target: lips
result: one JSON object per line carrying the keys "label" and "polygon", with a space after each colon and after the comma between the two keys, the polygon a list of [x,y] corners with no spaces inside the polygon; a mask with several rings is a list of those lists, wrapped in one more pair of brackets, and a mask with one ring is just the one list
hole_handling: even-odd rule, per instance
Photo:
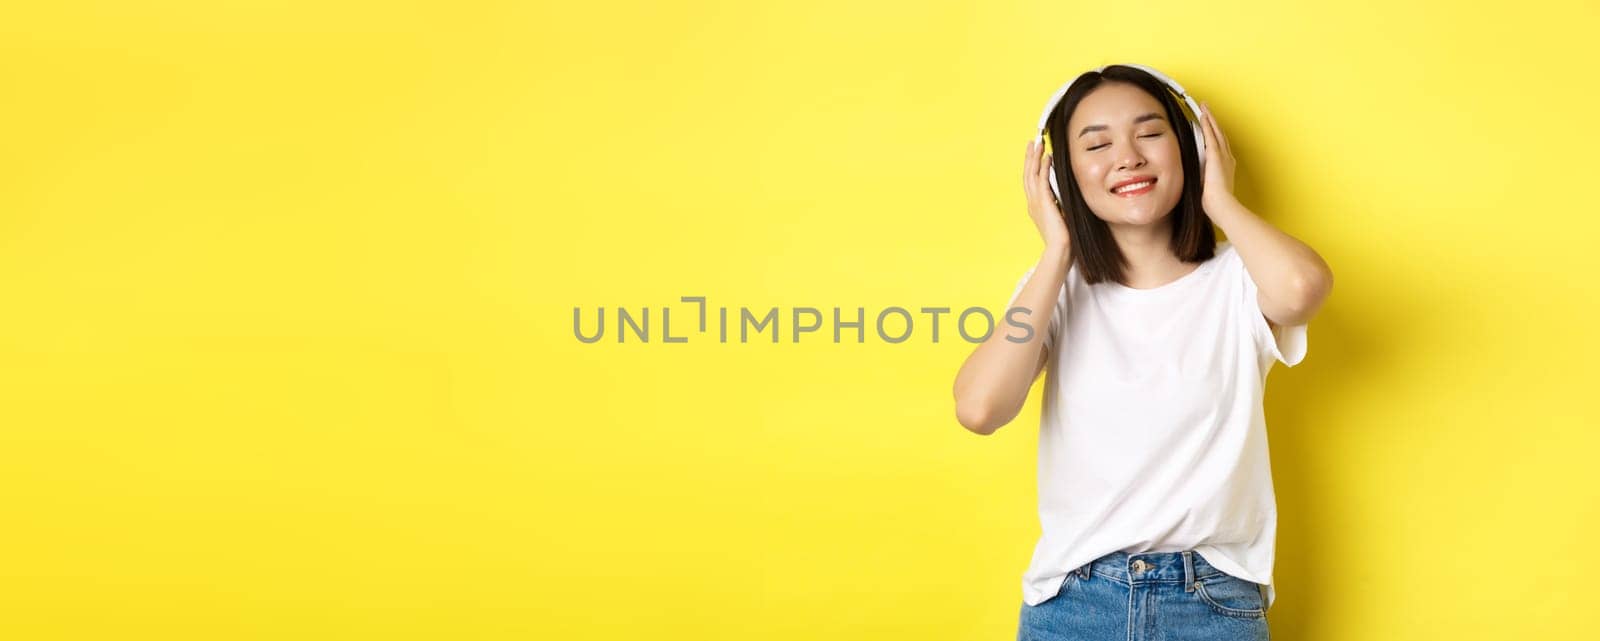
{"label": "lips", "polygon": [[[1119,182],[1112,189],[1113,195],[1129,197],[1140,195],[1150,192],[1153,188],[1157,179],[1154,177],[1136,177],[1131,179]],[[1117,189],[1130,185],[1138,184],[1140,183],[1148,183],[1143,186],[1129,191],[1117,191]]]}

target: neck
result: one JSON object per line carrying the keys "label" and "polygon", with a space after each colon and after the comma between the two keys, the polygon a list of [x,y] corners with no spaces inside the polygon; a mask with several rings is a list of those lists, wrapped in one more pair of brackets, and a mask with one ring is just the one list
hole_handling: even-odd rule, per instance
{"label": "neck", "polygon": [[1110,225],[1111,232],[1128,264],[1124,274],[1127,286],[1140,289],[1156,287],[1171,282],[1193,270],[1196,266],[1184,263],[1173,254],[1170,245],[1172,222],[1169,215],[1153,225]]}

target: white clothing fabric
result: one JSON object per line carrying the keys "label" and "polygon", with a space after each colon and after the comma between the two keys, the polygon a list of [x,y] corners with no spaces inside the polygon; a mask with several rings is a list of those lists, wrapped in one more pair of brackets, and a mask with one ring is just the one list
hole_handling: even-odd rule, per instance
{"label": "white clothing fabric", "polygon": [[[1231,243],[1219,242],[1213,258],[1171,283],[1151,289],[1135,289],[1111,282],[1088,285],[1074,265],[1059,292],[1045,344],[1048,354],[1038,434],[1038,492],[1041,535],[1023,579],[1024,602],[1035,606],[1056,594],[1068,572],[1113,551],[1170,552],[1193,549],[1218,570],[1265,586],[1268,608],[1276,597],[1272,584],[1277,518],[1263,406],[1266,376],[1276,361],[1292,367],[1306,356],[1307,325],[1271,330],[1258,305],[1257,287]],[[1013,302],[1034,271],[1030,268],[1018,282]]]}

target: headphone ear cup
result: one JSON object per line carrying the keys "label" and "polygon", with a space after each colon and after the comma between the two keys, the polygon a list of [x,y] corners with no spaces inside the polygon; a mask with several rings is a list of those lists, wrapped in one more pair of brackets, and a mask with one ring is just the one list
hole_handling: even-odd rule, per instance
{"label": "headphone ear cup", "polygon": [[1200,108],[1193,98],[1186,95],[1182,98],[1189,108],[1190,114],[1189,122],[1191,126],[1198,158],[1198,165],[1203,176],[1206,157],[1204,133],[1200,122],[1201,114]]}
{"label": "headphone ear cup", "polygon": [[1061,194],[1061,190],[1057,181],[1055,168],[1053,167],[1047,172],[1049,182],[1059,207],[1063,201]]}

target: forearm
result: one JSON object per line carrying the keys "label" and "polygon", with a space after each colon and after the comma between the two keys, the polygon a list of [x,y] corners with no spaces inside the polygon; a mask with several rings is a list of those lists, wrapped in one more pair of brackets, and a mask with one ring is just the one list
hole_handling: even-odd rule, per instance
{"label": "forearm", "polygon": [[1237,251],[1250,277],[1256,284],[1264,303],[1263,312],[1281,325],[1298,325],[1310,319],[1330,292],[1332,285],[1332,273],[1326,262],[1309,246],[1272,225],[1246,208],[1234,198],[1230,196],[1205,205],[1205,212],[1224,232]]}
{"label": "forearm", "polygon": [[[974,349],[958,373],[954,386],[957,416],[962,425],[977,433],[987,434],[1010,422],[1020,410],[1042,363],[1044,343],[1059,294],[1071,262],[1070,246],[1046,247],[1032,274],[1009,307],[1028,309],[1013,316],[1004,309],[992,335]],[[1032,333],[1011,324],[1008,319],[1028,325]],[[1030,334],[1026,342],[1013,342],[1025,334]]]}

